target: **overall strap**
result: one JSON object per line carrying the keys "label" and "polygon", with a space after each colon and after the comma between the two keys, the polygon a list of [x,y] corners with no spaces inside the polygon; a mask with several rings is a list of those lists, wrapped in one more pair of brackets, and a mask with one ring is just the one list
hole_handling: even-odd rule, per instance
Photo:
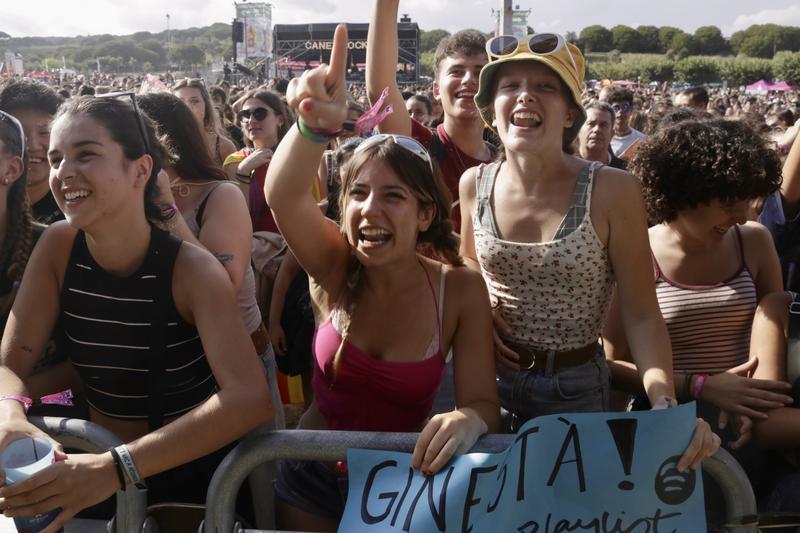
{"label": "overall strap", "polygon": [[496,226],[495,219],[491,205],[491,201],[493,193],[495,180],[500,168],[500,162],[496,161],[486,165],[479,166],[479,176],[476,183],[477,191],[477,195],[475,219],[475,227],[481,226],[488,233],[496,237],[500,237]]}
{"label": "overall strap", "polygon": [[595,177],[600,169],[605,166],[604,164],[596,161],[590,162],[587,172],[587,180],[585,194],[583,201],[583,205],[585,206],[587,212],[590,212],[591,206],[591,199],[593,191]]}
{"label": "overall strap", "polygon": [[164,382],[167,353],[166,336],[166,330],[168,323],[167,311],[170,306],[172,290],[172,281],[174,266],[182,241],[173,238],[167,233],[154,228],[151,235],[151,242],[147,260],[153,262],[156,279],[153,285],[152,302],[152,321],[150,346],[148,352],[148,425],[150,432],[163,426],[164,412]]}

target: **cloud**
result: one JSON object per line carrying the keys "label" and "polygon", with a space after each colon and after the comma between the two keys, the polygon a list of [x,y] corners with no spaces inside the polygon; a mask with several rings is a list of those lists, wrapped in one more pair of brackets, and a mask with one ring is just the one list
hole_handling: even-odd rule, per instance
{"label": "cloud", "polygon": [[730,28],[730,33],[745,29],[752,25],[757,24],[775,23],[776,24],[794,26],[800,26],[800,6],[796,5],[792,5],[781,9],[767,9],[748,15],[741,15],[737,17]]}

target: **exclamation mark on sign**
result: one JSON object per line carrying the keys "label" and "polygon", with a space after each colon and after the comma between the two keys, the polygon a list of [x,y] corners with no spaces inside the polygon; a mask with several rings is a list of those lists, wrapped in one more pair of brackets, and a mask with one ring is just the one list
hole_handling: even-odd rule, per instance
{"label": "exclamation mark on sign", "polygon": [[[636,430],[638,422],[636,419],[614,419],[606,421],[614,439],[622,464],[625,475],[630,476],[635,443]],[[628,480],[623,480],[618,485],[619,490],[629,491],[634,489],[634,483]]]}

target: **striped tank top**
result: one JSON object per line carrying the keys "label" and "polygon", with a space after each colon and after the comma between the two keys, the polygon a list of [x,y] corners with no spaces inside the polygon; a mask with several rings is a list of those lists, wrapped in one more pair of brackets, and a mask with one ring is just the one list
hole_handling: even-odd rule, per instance
{"label": "striped tank top", "polygon": [[[84,232],[77,232],[65,273],[61,297],[61,319],[66,339],[66,352],[82,379],[89,405],[102,414],[119,419],[148,419],[150,411],[151,371],[150,345],[153,336],[151,331],[153,316],[162,315],[167,325],[163,328],[166,351],[159,363],[157,396],[161,396],[161,416],[168,417],[182,414],[202,403],[218,389],[209,366],[196,328],[183,320],[175,306],[171,290],[159,290],[165,281],[170,288],[174,264],[181,242],[154,228],[145,260],[138,271],[126,277],[115,276],[107,272],[94,261],[87,247]],[[156,311],[156,306],[167,306],[164,311]]]}
{"label": "striped tank top", "polygon": [[655,258],[653,262],[655,271],[657,298],[669,332],[673,353],[673,366],[675,371],[695,373],[718,373],[748,361],[751,327],[757,303],[757,293],[753,278],[744,261],[741,237],[738,227],[734,227],[740,265],[736,273],[729,279],[713,285],[685,285],[670,280],[662,272]]}

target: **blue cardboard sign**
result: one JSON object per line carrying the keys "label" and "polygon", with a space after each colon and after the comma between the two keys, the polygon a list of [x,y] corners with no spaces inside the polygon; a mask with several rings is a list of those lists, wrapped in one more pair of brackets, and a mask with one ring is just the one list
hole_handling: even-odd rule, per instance
{"label": "blue cardboard sign", "polygon": [[434,476],[426,477],[411,468],[411,454],[353,449],[348,451],[349,489],[344,516],[339,527],[339,533],[433,532],[486,533],[512,532],[529,533],[552,533],[582,531],[601,533],[647,533],[661,531],[706,531],[702,483],[699,471],[678,472],[676,466],[693,433],[696,419],[694,403],[661,411],[551,415],[531,420],[520,429],[511,447],[498,454],[475,453],[459,456]]}

